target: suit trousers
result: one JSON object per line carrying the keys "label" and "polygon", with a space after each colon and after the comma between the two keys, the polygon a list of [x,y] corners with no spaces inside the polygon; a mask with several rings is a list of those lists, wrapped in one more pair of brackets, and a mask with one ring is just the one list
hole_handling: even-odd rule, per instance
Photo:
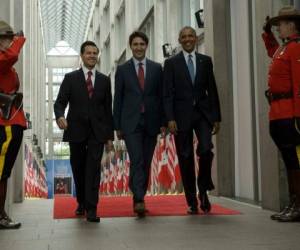
{"label": "suit trousers", "polygon": [[84,205],[87,211],[96,211],[99,197],[99,189],[101,170],[101,160],[104,148],[104,144],[97,141],[93,132],[91,132],[89,136],[85,141],[81,142],[69,142],[70,152],[70,161],[72,169],[75,184],[77,199],[77,203]]}
{"label": "suit trousers", "polygon": [[193,133],[195,132],[198,142],[196,153],[199,158],[199,168],[198,177],[197,181],[198,191],[205,192],[205,191],[214,189],[214,187],[211,176],[211,170],[212,164],[213,154],[211,150],[213,148],[212,139],[212,126],[206,119],[198,110],[194,109],[193,114],[193,118],[190,130],[180,131],[180,129],[175,137],[175,143],[177,151],[181,175],[186,198],[187,204],[190,206],[197,207],[198,203],[197,201],[196,178],[194,156]]}
{"label": "suit trousers", "polygon": [[124,137],[130,160],[129,188],[130,188],[133,194],[133,198],[134,202],[140,202],[144,201],[144,197],[147,191],[149,179],[150,169],[153,155],[157,140],[157,136],[149,135],[145,128],[145,123],[144,114],[141,114],[139,122],[134,132],[126,135]]}

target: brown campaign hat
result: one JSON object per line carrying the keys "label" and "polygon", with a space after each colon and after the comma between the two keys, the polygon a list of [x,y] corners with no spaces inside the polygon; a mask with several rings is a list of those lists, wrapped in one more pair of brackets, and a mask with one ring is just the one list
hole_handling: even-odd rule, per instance
{"label": "brown campaign hat", "polygon": [[0,36],[13,36],[16,34],[13,31],[13,30],[10,25],[8,25],[5,21],[1,20],[0,21]]}
{"label": "brown campaign hat", "polygon": [[270,18],[268,22],[272,25],[273,25],[277,26],[279,21],[284,20],[300,20],[300,11],[296,9],[292,6],[284,6],[284,7],[280,9],[277,16]]}

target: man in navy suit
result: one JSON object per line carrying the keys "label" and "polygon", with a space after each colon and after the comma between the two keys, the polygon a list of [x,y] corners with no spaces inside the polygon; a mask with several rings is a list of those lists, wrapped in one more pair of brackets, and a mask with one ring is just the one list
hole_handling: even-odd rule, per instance
{"label": "man in navy suit", "polygon": [[149,177],[150,167],[159,132],[165,133],[165,129],[163,125],[162,90],[162,69],[161,65],[146,58],[145,56],[148,44],[148,38],[143,32],[135,31],[129,36],[129,44],[132,51],[133,57],[123,64],[117,67],[115,78],[115,89],[113,113],[115,129],[119,139],[124,139],[128,152],[131,164],[130,167],[129,186],[133,194],[134,211],[139,216],[144,216],[146,211],[145,206],[144,199],[147,189]]}
{"label": "man in navy suit", "polygon": [[[112,102],[110,78],[98,72],[95,68],[97,62],[99,50],[94,42],[86,41],[81,46],[81,57],[83,64],[81,68],[65,75],[56,100],[54,106],[54,110],[58,127],[64,130],[63,141],[69,142],[70,152],[70,159],[76,190],[78,206],[75,212],[77,216],[86,213],[87,222],[99,222],[100,218],[97,215],[97,207],[99,191],[100,175],[100,165],[105,142],[107,144],[110,151],[113,147],[112,141],[114,137],[113,132]],[[68,104],[70,105],[66,119],[64,113]]]}
{"label": "man in navy suit", "polygon": [[195,52],[197,40],[196,31],[191,27],[184,27],[179,34],[179,43],[181,44],[183,51],[165,61],[164,70],[164,107],[169,129],[171,133],[175,134],[175,141],[181,173],[189,214],[198,214],[198,202],[197,198],[193,144],[193,132],[195,132],[199,143],[197,149],[197,154],[200,158],[199,163],[199,172],[197,182],[199,192],[200,208],[206,213],[210,211],[211,207],[206,191],[215,189],[211,177],[211,169],[213,157],[213,152],[212,135],[218,132],[221,119],[219,100],[213,70],[212,61],[210,57]]}

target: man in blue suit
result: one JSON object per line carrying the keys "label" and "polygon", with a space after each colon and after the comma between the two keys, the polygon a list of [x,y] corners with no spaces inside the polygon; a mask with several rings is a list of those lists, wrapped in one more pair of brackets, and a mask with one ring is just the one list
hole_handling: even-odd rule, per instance
{"label": "man in blue suit", "polygon": [[147,189],[152,158],[157,140],[157,135],[161,132],[164,136],[165,130],[163,124],[162,89],[162,69],[161,65],[146,58],[145,56],[148,44],[148,37],[143,32],[135,31],[129,36],[129,44],[132,51],[133,57],[123,64],[118,66],[116,72],[115,81],[114,105],[113,110],[114,124],[118,139],[124,139],[128,152],[131,164],[130,166],[129,187],[133,194],[134,211],[139,216],[144,216],[146,211],[145,206],[144,199]]}
{"label": "man in blue suit", "polygon": [[211,169],[213,157],[212,148],[212,135],[218,132],[221,119],[219,100],[213,71],[213,67],[211,58],[196,52],[196,48],[197,38],[195,30],[191,27],[184,27],[179,34],[179,43],[181,44],[183,51],[165,61],[164,70],[164,107],[169,129],[171,133],[175,134],[175,141],[183,184],[187,203],[189,207],[187,212],[190,214],[198,214],[198,203],[197,199],[193,144],[193,132],[195,132],[199,143],[197,149],[197,154],[200,158],[199,163],[199,172],[197,182],[199,192],[200,208],[205,212],[210,212],[211,206],[207,194],[207,190],[212,190],[214,187],[211,177]]}

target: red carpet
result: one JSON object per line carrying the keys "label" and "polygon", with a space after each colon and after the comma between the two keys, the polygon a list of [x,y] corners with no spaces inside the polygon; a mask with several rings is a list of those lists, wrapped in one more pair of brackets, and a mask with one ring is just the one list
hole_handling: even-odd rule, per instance
{"label": "red carpet", "polygon": [[[145,201],[147,208],[149,211],[148,216],[180,216],[187,215],[186,212],[187,206],[186,208],[185,197],[182,195],[160,195],[158,196],[147,196]],[[133,213],[132,202],[132,196],[102,196],[98,205],[98,216],[102,217],[132,217],[136,215]],[[54,219],[58,219],[75,218],[74,212],[77,206],[77,203],[75,198],[68,196],[64,196],[56,195],[54,199]],[[213,215],[233,215],[240,214],[240,212],[235,210],[229,209],[213,203],[211,212],[208,214]]]}

